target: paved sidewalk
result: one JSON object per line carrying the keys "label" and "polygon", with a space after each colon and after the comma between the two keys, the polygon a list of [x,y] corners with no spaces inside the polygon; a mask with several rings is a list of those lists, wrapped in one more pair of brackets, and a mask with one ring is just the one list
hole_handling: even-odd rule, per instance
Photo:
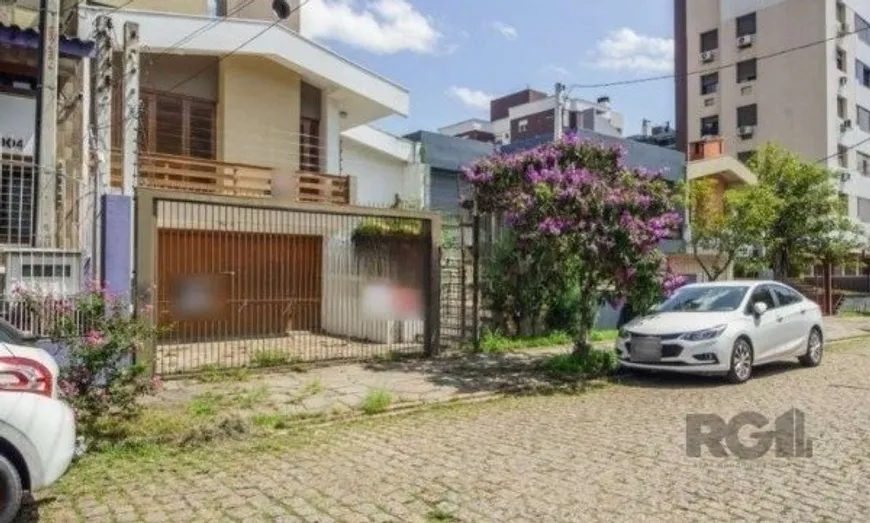
{"label": "paved sidewalk", "polygon": [[[244,417],[260,415],[281,416],[304,418],[354,414],[376,398],[382,407],[392,409],[479,398],[515,390],[550,388],[560,384],[551,380],[537,368],[544,358],[555,353],[567,351],[568,346],[501,354],[459,355],[430,359],[381,360],[365,363],[313,368],[303,372],[283,371],[250,374],[241,379],[229,379],[206,383],[193,379],[167,381],[163,391],[152,400],[162,407],[180,408],[205,400],[220,403]],[[828,318],[825,323],[828,341],[870,335],[870,318]]]}

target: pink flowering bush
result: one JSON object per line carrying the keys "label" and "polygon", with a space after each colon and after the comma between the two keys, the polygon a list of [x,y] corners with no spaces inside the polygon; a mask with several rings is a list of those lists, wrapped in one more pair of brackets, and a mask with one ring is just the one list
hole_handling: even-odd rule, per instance
{"label": "pink flowering bush", "polygon": [[514,232],[517,248],[521,250],[533,248],[545,251],[558,273],[560,267],[578,267],[561,275],[560,286],[576,286],[580,293],[575,332],[575,351],[584,355],[589,348],[589,335],[595,324],[597,310],[601,303],[631,299],[636,308],[647,309],[682,283],[669,269],[659,247],[660,241],[671,236],[680,229],[681,216],[676,209],[678,198],[672,186],[657,171],[625,168],[623,149],[582,141],[570,135],[561,141],[509,156],[494,156],[479,162],[464,170],[464,178],[472,187],[479,212],[503,214]]}
{"label": "pink flowering bush", "polygon": [[54,299],[19,290],[19,295],[36,315],[54,343],[60,346],[61,374],[59,378],[59,389],[76,414],[78,429],[87,440],[103,440],[124,436],[120,432],[122,426],[140,415],[140,398],[155,391],[160,384],[158,379],[151,378],[144,364],[136,360],[136,351],[156,336],[156,329],[145,320],[128,313],[129,302],[109,295],[101,286],[94,284],[87,291],[68,299]]}

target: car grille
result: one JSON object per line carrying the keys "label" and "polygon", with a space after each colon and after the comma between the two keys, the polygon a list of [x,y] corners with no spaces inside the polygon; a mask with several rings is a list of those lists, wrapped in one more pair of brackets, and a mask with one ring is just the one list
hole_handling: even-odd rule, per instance
{"label": "car grille", "polygon": [[[662,344],[662,358],[669,358],[678,357],[681,353],[683,349],[680,345],[674,344]],[[627,351],[631,354],[631,343],[626,341],[625,346]]]}

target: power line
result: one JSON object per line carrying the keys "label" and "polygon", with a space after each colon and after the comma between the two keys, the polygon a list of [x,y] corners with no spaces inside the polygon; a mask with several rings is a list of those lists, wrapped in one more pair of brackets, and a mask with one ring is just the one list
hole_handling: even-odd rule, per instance
{"label": "power line", "polygon": [[867,138],[843,149],[839,149],[836,153],[823,157],[816,161],[816,163],[822,163],[834,158],[840,155],[841,153],[846,152],[853,150],[862,145],[870,142],[870,138]]}
{"label": "power line", "polygon": [[[667,74],[640,78],[593,84],[574,84],[569,86],[568,90],[575,89],[594,89],[639,84],[668,79],[676,79],[679,75],[673,74]],[[755,57],[756,61],[760,61],[784,55],[793,52],[805,49],[857,34],[870,29],[864,29],[856,30],[842,33],[832,37],[814,41],[809,43],[794,47],[787,48],[782,50]],[[739,63],[735,61],[718,67],[708,68],[687,72],[679,77],[687,78],[691,76],[711,73],[734,67]]]}

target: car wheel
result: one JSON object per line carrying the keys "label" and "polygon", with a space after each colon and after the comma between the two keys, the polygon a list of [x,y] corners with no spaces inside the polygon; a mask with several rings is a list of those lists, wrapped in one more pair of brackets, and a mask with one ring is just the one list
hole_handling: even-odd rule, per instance
{"label": "car wheel", "polygon": [[813,328],[809,334],[806,353],[798,358],[801,364],[807,367],[817,367],[821,362],[823,354],[823,341],[821,333],[818,328]]}
{"label": "car wheel", "polygon": [[20,476],[14,465],[4,456],[0,455],[0,523],[10,523],[15,519],[20,507],[23,495],[23,489]]}
{"label": "car wheel", "polygon": [[748,381],[752,374],[753,351],[750,342],[745,338],[740,337],[736,340],[732,349],[730,369],[727,375],[727,380],[732,383],[742,383]]}

